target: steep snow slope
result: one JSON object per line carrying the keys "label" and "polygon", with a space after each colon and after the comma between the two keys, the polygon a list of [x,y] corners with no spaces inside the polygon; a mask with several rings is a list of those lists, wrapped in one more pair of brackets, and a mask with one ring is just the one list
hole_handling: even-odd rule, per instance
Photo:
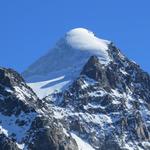
{"label": "steep snow slope", "polygon": [[64,37],[59,40],[53,49],[50,50],[46,55],[42,57],[29,67],[23,74],[24,78],[29,82],[29,86],[31,86],[38,95],[41,98],[47,95],[47,92],[50,93],[56,90],[61,90],[72,82],[72,80],[76,78],[79,74],[82,68],[89,58],[89,57],[93,55],[97,55],[102,64],[108,65],[107,64],[112,60],[109,56],[108,50],[109,44],[112,42],[97,38],[92,32],[82,28],[76,28],[66,33]]}
{"label": "steep snow slope", "polygon": [[28,83],[29,86],[32,87],[32,88],[34,91],[39,97],[40,98],[42,98],[46,96],[47,95],[51,94],[55,92],[59,92],[65,88],[67,84],[68,86],[70,82],[70,80],[66,80],[64,79],[65,77],[63,76],[61,77],[55,78],[51,80],[44,81],[32,83]]}

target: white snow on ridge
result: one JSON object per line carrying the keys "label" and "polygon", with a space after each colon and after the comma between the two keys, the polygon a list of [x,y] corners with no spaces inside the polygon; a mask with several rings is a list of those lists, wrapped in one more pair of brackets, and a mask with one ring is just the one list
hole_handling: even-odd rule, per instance
{"label": "white snow on ridge", "polygon": [[24,144],[20,144],[16,143],[19,149],[22,150],[24,149],[25,150],[24,147],[25,149],[25,144],[23,143]]}
{"label": "white snow on ridge", "polygon": [[73,133],[71,133],[72,136],[75,140],[78,146],[79,150],[95,150],[93,147],[86,142],[84,141],[79,137],[75,134]]}
{"label": "white snow on ridge", "polygon": [[0,134],[2,134],[2,133],[6,136],[8,137],[8,131],[6,130],[1,126],[0,127]]}

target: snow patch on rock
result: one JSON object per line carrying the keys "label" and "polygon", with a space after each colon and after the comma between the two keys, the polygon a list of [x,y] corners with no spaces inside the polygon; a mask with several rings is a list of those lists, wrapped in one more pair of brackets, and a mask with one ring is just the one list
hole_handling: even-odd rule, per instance
{"label": "snow patch on rock", "polygon": [[77,134],[71,133],[72,136],[75,140],[78,146],[79,150],[93,150],[95,149],[86,142],[76,135]]}

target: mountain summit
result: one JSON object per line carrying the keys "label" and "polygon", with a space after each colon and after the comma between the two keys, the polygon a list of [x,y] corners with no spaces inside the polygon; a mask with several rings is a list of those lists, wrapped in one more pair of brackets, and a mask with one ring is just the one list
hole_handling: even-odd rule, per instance
{"label": "mountain summit", "polygon": [[107,65],[111,60],[111,58],[109,54],[109,47],[111,44],[111,42],[106,40],[101,39],[95,36],[94,33],[86,29],[82,28],[75,28],[77,29],[73,29],[66,33],[64,37],[59,40],[54,47],[55,48],[50,49],[48,53],[44,56],[40,58],[34,63],[25,71],[23,72],[23,76],[32,88],[36,91],[40,91],[41,92],[37,92],[38,96],[43,97],[50,93],[48,92],[53,92],[56,90],[61,90],[72,82],[79,74],[82,68],[91,56],[96,55],[99,59],[101,63],[102,64]]}
{"label": "mountain summit", "polygon": [[95,55],[100,55],[98,56],[102,57],[107,60],[108,54],[107,55],[108,46],[110,43],[110,42],[96,37],[93,32],[90,31],[86,29],[82,28],[78,28],[74,29],[68,32],[65,37],[66,43],[71,46],[74,50],[87,51],[92,54]]}
{"label": "mountain summit", "polygon": [[109,58],[107,50],[108,50],[108,46],[110,43],[109,41],[103,40],[96,37],[93,32],[86,30],[88,29],[80,28],[76,28],[66,33],[64,37],[59,40],[56,44],[46,55],[42,57],[29,67],[23,74],[26,78],[30,80],[31,76],[37,75],[41,76],[43,75],[47,75],[55,71],[66,69],[73,67],[77,67],[78,65],[85,64],[85,60],[86,62],[90,55],[98,55],[101,59],[105,63],[109,62]]}

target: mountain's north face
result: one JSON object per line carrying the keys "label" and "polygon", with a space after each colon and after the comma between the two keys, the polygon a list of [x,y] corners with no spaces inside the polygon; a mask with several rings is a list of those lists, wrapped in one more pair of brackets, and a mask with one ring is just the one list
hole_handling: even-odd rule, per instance
{"label": "mountain's north face", "polygon": [[126,57],[120,51],[112,42],[97,38],[92,32],[82,28],[78,28],[67,32],[65,36],[58,41],[55,47],[50,50],[46,55],[42,57],[33,64],[22,74],[27,82],[27,85],[23,78],[16,72],[11,69],[0,68],[0,150],[17,150],[21,149],[26,150],[150,150],[150,78],[149,74],[143,71],[137,64]]}

